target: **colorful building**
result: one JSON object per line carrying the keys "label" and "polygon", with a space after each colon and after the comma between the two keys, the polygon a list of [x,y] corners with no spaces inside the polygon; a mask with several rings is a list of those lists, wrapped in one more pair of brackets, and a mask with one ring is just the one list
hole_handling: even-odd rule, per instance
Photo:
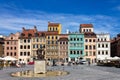
{"label": "colorful building", "polygon": [[62,62],[68,62],[68,34],[60,34],[59,37],[58,44],[58,48],[59,50],[58,49],[59,56],[59,60]]}
{"label": "colorful building", "polygon": [[78,33],[69,33],[68,36],[69,43],[68,41],[69,45],[68,43],[68,57],[69,57],[68,61],[80,61],[78,60],[83,59],[84,55],[84,34]]}
{"label": "colorful building", "polygon": [[80,24],[80,33],[84,33],[84,37],[85,45],[84,43],[85,49],[84,48],[85,55],[85,59],[90,62],[93,63],[97,62],[96,61],[96,34],[94,32],[93,25],[91,24]]}
{"label": "colorful building", "polygon": [[43,49],[44,50],[43,53],[45,53],[45,49],[46,39],[46,32],[44,31],[37,31],[39,32],[35,33],[33,37],[32,36],[31,41],[32,53],[31,51],[32,55],[30,55],[34,58],[32,59],[37,59],[37,50],[39,49]]}
{"label": "colorful building", "polygon": [[19,47],[18,48],[19,41],[18,43],[19,39],[20,33],[18,32],[14,34],[12,33],[8,36],[5,38],[4,43],[4,56],[11,56],[16,58],[17,60],[19,57],[18,53]]}
{"label": "colorful building", "polygon": [[26,64],[31,61],[33,60],[33,55],[31,51],[32,51],[32,50],[31,46],[32,48],[31,42],[31,38],[35,36],[33,35],[38,32],[37,31],[36,26],[34,26],[34,29],[27,29],[23,28],[22,32],[19,38],[19,49],[18,54],[19,52],[18,56],[19,54],[19,62],[26,63]]}
{"label": "colorful building", "polygon": [[96,58],[97,56],[97,61],[104,60],[110,57],[110,34],[108,33],[103,33],[95,35],[97,36],[97,39],[96,44],[97,42],[96,48],[97,46],[97,51]]}
{"label": "colorful building", "polygon": [[4,55],[4,37],[0,37],[0,57],[3,57]]}

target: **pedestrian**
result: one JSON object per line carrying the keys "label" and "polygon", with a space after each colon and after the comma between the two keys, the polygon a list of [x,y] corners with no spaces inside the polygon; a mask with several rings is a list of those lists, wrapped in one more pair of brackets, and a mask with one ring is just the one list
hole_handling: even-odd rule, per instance
{"label": "pedestrian", "polygon": [[88,63],[89,67],[91,63],[90,62],[89,60]]}

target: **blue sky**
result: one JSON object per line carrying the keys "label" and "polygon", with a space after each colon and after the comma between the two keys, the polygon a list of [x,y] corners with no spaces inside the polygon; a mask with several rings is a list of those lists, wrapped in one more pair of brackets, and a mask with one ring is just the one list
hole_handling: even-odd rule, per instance
{"label": "blue sky", "polygon": [[48,21],[53,22],[61,23],[62,25],[62,33],[66,33],[66,29],[68,29],[73,32],[79,30],[79,25],[83,23],[92,23],[94,26],[94,30],[96,33],[100,33],[102,32],[106,33],[110,33],[112,37],[119,33],[120,29],[120,0],[0,0],[0,34],[10,35],[8,34],[13,33],[23,30],[22,29],[22,27],[29,28],[33,28],[34,25],[36,25],[38,29],[39,30],[43,31],[47,30]]}

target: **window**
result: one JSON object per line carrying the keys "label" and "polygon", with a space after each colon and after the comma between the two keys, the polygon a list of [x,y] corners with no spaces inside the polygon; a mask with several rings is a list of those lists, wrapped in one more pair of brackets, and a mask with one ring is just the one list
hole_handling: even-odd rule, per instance
{"label": "window", "polygon": [[76,54],[76,51],[74,51],[74,54]]}
{"label": "window", "polygon": [[108,48],[108,44],[106,44],[106,48]]}
{"label": "window", "polygon": [[23,49],[23,47],[24,46],[20,45],[20,49]]}
{"label": "window", "polygon": [[85,39],[85,42],[88,42],[88,39]]}
{"label": "window", "polygon": [[30,39],[28,39],[28,43],[30,43]]}
{"label": "window", "polygon": [[89,39],[89,42],[91,42],[91,39]]}
{"label": "window", "polygon": [[59,43],[62,44],[62,42]]}
{"label": "window", "polygon": [[58,38],[56,35],[56,40]]}
{"label": "window", "polygon": [[53,35],[52,38],[53,39],[54,39]]}
{"label": "window", "polygon": [[106,42],[106,37],[105,40]]}
{"label": "window", "polygon": [[95,42],[95,39],[93,39],[93,42]]}
{"label": "window", "polygon": [[76,41],[76,38],[74,38],[74,41]]}
{"label": "window", "polygon": [[79,41],[79,38],[77,38],[77,41]]}
{"label": "window", "polygon": [[57,44],[58,44],[57,40],[56,43]]}
{"label": "window", "polygon": [[70,51],[70,54],[72,54],[72,51]]}
{"label": "window", "polygon": [[35,48],[35,44],[33,44],[33,48]]}
{"label": "window", "polygon": [[72,38],[69,39],[72,41]]}
{"label": "window", "polygon": [[100,55],[100,51],[98,51],[98,55]]}
{"label": "window", "polygon": [[62,43],[65,44],[65,42]]}
{"label": "window", "polygon": [[16,50],[16,47],[14,47],[14,50]]}
{"label": "window", "polygon": [[20,39],[20,43],[24,42],[22,41],[24,40]]}
{"label": "window", "polygon": [[77,54],[79,54],[79,51],[77,51]]}
{"label": "window", "polygon": [[26,39],[25,38],[24,43],[26,43]]}
{"label": "window", "polygon": [[100,48],[100,44],[98,44],[98,48]]}
{"label": "window", "polygon": [[7,50],[9,50],[9,47],[7,47]]}
{"label": "window", "polygon": [[50,39],[50,36],[48,36],[48,39]]}
{"label": "window", "polygon": [[23,54],[23,52],[20,52],[20,56],[24,55]]}
{"label": "window", "polygon": [[16,56],[16,52],[14,52],[14,56]]}
{"label": "window", "polygon": [[9,56],[9,52],[7,52],[7,56]]}
{"label": "window", "polygon": [[65,43],[68,44],[68,42]]}
{"label": "window", "polygon": [[106,51],[106,55],[108,55],[108,51]]}
{"label": "window", "polygon": [[36,48],[38,48],[38,44],[36,44]]}
{"label": "window", "polygon": [[50,41],[48,41],[48,44],[50,44]]}
{"label": "window", "polygon": [[83,38],[80,38],[81,41],[83,41]]}
{"label": "window", "polygon": [[54,41],[52,41],[52,44],[54,44]]}
{"label": "window", "polygon": [[11,51],[13,49],[11,46]]}
{"label": "window", "polygon": [[92,46],[90,44],[89,49],[92,49]]}
{"label": "window", "polygon": [[30,49],[30,45],[28,45],[28,49]]}
{"label": "window", "polygon": [[24,45],[24,49],[26,49],[26,45]]}
{"label": "window", "polygon": [[81,56],[83,53],[83,51],[80,51]]}
{"label": "window", "polygon": [[104,51],[102,51],[102,55],[104,55]]}
{"label": "window", "polygon": [[57,27],[56,30],[57,32]]}
{"label": "window", "polygon": [[37,37],[36,42],[39,42],[39,39]]}
{"label": "window", "polygon": [[88,56],[88,52],[86,52],[86,56]]}
{"label": "window", "polygon": [[30,52],[28,52],[28,56],[30,56]]}
{"label": "window", "polygon": [[104,44],[102,44],[102,48],[104,48]]}
{"label": "window", "polygon": [[10,54],[12,57],[12,52]]}
{"label": "window", "polygon": [[88,46],[86,44],[85,49],[88,49]]}
{"label": "window", "polygon": [[24,52],[24,56],[26,56],[26,52]]}
{"label": "window", "polygon": [[96,49],[96,47],[97,46],[93,45],[93,49]]}
{"label": "window", "polygon": [[98,40],[99,42],[99,39]]}
{"label": "window", "polygon": [[93,52],[93,56],[95,56],[95,52]]}
{"label": "window", "polygon": [[9,42],[6,43],[9,44]]}

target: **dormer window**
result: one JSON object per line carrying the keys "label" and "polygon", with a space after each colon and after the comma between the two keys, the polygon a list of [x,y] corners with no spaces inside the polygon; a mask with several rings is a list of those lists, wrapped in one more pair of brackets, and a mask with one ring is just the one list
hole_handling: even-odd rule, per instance
{"label": "dormer window", "polygon": [[33,35],[29,33],[28,36],[29,37],[31,37]]}

